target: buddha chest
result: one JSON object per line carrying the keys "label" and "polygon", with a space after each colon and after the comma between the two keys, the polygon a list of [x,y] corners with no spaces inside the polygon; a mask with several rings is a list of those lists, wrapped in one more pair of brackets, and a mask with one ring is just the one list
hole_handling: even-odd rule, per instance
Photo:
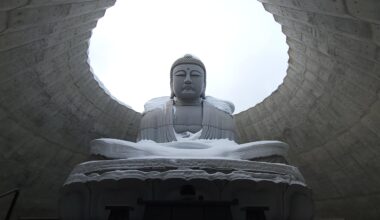
{"label": "buddha chest", "polygon": [[188,131],[192,133],[195,133],[202,129],[202,105],[198,105],[200,106],[175,106],[173,114],[173,125],[176,132],[177,133],[182,133]]}

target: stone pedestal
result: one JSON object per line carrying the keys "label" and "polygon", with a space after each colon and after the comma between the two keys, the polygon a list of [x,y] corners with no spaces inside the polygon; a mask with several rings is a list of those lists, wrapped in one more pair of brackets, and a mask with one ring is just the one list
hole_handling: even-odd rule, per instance
{"label": "stone pedestal", "polygon": [[60,208],[61,219],[88,219],[95,220],[118,219],[145,220],[154,219],[208,219],[232,219],[236,220],[247,219],[271,219],[275,220],[284,219],[312,219],[313,207],[311,196],[311,190],[306,187],[303,177],[296,167],[283,164],[214,158],[215,159],[148,158],[150,159],[130,159],[91,161],[77,165],[66,181],[61,192]]}

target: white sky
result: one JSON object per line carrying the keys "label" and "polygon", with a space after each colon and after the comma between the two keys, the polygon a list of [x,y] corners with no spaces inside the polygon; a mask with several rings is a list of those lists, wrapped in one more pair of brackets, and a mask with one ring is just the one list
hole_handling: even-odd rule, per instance
{"label": "white sky", "polygon": [[288,55],[287,54],[288,47],[285,42],[285,37],[281,32],[281,27],[274,20],[271,14],[265,11],[261,3],[255,0],[118,0],[115,6],[107,10],[105,17],[100,19],[91,39],[89,55],[91,65],[95,74],[114,97],[137,111],[142,112],[144,103],[154,97],[170,95],[169,77],[170,67],[175,60],[185,54],[190,53],[201,59],[206,66],[207,74],[207,83],[206,94],[233,102],[236,108],[235,113],[245,110],[260,102],[274,91],[282,82],[286,72]]}

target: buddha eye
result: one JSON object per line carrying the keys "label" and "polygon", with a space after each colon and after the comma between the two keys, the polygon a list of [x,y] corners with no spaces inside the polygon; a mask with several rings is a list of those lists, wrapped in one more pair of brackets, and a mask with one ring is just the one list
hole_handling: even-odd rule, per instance
{"label": "buddha eye", "polygon": [[178,71],[173,74],[176,76],[185,76],[186,74],[186,72],[184,71]]}
{"label": "buddha eye", "polygon": [[195,70],[193,71],[191,71],[191,76],[201,76],[201,73]]}

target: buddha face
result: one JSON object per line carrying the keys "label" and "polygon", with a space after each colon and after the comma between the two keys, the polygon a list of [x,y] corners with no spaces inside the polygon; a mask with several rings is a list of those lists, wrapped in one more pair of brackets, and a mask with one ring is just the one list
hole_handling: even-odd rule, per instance
{"label": "buddha face", "polygon": [[204,71],[200,66],[193,64],[181,64],[173,68],[173,91],[176,97],[181,100],[185,101],[189,101],[198,100],[201,96],[204,91],[205,83],[205,75]]}

